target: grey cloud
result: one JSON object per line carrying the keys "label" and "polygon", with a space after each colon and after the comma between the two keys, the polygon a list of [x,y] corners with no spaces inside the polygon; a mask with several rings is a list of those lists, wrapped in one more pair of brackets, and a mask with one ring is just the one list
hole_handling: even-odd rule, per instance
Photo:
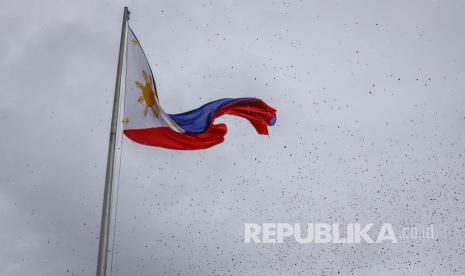
{"label": "grey cloud", "polygon": [[[0,222],[0,275],[91,275],[95,272],[101,206],[122,7],[127,4],[132,12],[130,23],[140,40],[154,70],[162,103],[170,113],[181,112],[220,97],[257,96],[278,109],[278,122],[268,137],[257,136],[243,120],[227,117],[219,120],[229,124],[229,132],[223,145],[204,151],[181,152],[145,147],[124,140],[114,254],[113,275],[313,275],[427,275],[462,275],[464,270],[460,257],[464,252],[463,235],[464,151],[464,72],[463,5],[458,1],[358,1],[349,3],[332,1],[227,1],[223,2],[149,1],[39,1],[4,1],[0,14],[2,38],[0,45],[0,123],[3,129],[0,135]],[[243,222],[316,222],[389,222],[399,227],[406,224],[435,224],[438,239],[392,245],[300,245],[293,243],[278,245],[243,244]]]}

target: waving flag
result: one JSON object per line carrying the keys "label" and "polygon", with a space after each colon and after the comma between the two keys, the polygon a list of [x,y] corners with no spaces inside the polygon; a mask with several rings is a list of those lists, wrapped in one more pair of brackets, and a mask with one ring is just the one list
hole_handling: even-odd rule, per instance
{"label": "waving flag", "polygon": [[276,120],[276,110],[269,106],[260,99],[252,98],[226,98],[217,100],[190,111],[178,114],[167,114],[161,106],[158,98],[157,89],[151,69],[139,42],[130,27],[127,37],[127,47],[125,93],[125,109],[123,121],[123,132],[130,139],[141,144],[179,150],[194,150],[208,148],[223,142],[227,129],[226,124],[213,124],[216,118],[225,114],[237,116],[247,119],[255,128],[259,134],[268,134],[268,126],[272,126]]}

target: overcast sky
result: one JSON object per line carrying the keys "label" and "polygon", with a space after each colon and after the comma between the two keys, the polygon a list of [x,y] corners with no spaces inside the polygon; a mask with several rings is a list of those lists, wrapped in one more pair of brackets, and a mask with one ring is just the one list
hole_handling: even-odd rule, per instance
{"label": "overcast sky", "polygon": [[[93,275],[95,271],[108,139],[123,7],[127,5],[132,13],[130,23],[147,55],[157,82],[161,102],[168,113],[183,112],[218,98],[251,96],[261,98],[278,110],[278,122],[270,131],[270,136],[258,136],[245,120],[227,117],[218,120],[228,124],[229,131],[223,144],[205,151],[183,152],[142,146],[125,139],[123,145],[113,267],[113,275],[339,275],[460,275],[464,274],[465,234],[465,53],[465,7],[462,1],[92,1],[0,1],[0,29],[3,38],[0,47],[0,275]],[[274,245],[245,244],[243,238],[244,222],[333,223],[359,222],[390,223],[398,230],[406,225],[426,226],[434,223],[435,238],[380,245],[301,245],[291,242]]]}

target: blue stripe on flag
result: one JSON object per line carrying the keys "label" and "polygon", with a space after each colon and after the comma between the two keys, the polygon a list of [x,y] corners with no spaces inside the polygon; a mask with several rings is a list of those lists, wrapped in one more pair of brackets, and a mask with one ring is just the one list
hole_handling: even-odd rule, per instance
{"label": "blue stripe on flag", "polygon": [[190,133],[200,133],[205,131],[209,126],[211,122],[211,119],[217,110],[226,105],[232,103],[239,102],[245,100],[250,100],[255,98],[224,98],[206,104],[196,109],[186,112],[178,114],[170,114],[170,116],[175,122],[179,126],[184,130]]}

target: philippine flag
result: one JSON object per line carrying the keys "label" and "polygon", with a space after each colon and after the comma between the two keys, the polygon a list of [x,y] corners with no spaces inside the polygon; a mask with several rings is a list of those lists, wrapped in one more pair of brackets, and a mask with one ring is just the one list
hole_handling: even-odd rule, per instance
{"label": "philippine flag", "polygon": [[167,114],[160,105],[153,75],[148,62],[138,40],[129,27],[127,38],[126,51],[126,71],[123,128],[123,133],[130,139],[141,144],[179,150],[194,150],[208,148],[223,142],[227,129],[226,124],[214,124],[214,119],[225,114],[237,116],[247,119],[255,128],[259,134],[268,134],[268,126],[272,126],[276,121],[276,110],[257,98],[226,98],[217,100],[190,111],[178,114]]}

